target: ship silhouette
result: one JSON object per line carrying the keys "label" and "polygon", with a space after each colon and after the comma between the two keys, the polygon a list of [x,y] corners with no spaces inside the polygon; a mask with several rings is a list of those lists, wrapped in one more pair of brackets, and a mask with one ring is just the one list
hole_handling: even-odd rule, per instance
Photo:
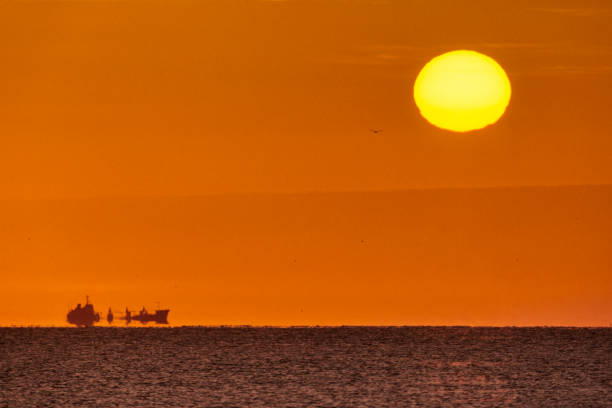
{"label": "ship silhouette", "polygon": [[149,322],[154,322],[157,324],[168,324],[167,317],[170,309],[157,310],[153,313],[148,313],[146,309],[143,307],[138,314],[133,314],[127,307],[124,316],[120,317],[120,319],[125,320],[128,325],[132,320],[139,321],[143,324],[147,324]]}
{"label": "ship silhouette", "polygon": [[99,313],[96,313],[92,304],[89,303],[88,295],[86,297],[86,304],[82,307],[80,303],[75,308],[70,310],[67,315],[67,320],[69,323],[77,325],[77,327],[92,327],[95,323],[100,321],[100,317]]}
{"label": "ship silhouette", "polygon": [[[67,322],[73,324],[79,327],[92,327],[96,323],[100,321],[100,314],[95,312],[93,304],[90,303],[87,295],[85,306],[81,306],[80,302],[74,309],[69,310],[67,317]],[[123,320],[129,325],[132,321],[138,321],[144,325],[150,322],[158,324],[169,324],[167,319],[170,309],[155,310],[155,313],[149,313],[144,307],[137,313],[133,313],[126,307],[124,315],[118,317],[118,319]],[[111,325],[115,318],[110,306],[106,318],[108,323]]]}

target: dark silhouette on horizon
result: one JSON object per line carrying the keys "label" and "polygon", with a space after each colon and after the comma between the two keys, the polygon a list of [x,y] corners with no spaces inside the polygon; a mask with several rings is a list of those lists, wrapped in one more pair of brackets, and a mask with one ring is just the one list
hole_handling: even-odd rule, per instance
{"label": "dark silhouette on horizon", "polygon": [[145,307],[143,307],[138,314],[134,314],[126,307],[125,315],[119,319],[126,320],[126,324],[129,324],[132,320],[139,321],[144,325],[150,322],[154,322],[157,324],[168,324],[167,316],[170,310],[169,309],[157,310],[153,313],[148,313]]}
{"label": "dark silhouette on horizon", "polygon": [[81,303],[77,304],[76,308],[69,311],[67,315],[67,321],[72,324],[74,324],[78,327],[92,327],[94,323],[100,321],[100,317],[99,313],[96,313],[92,304],[89,303],[88,295],[86,297],[86,302],[85,306],[81,307]]}
{"label": "dark silhouette on horizon", "polygon": [[[93,327],[95,323],[100,322],[100,314],[95,312],[93,304],[90,304],[88,296],[87,295],[85,306],[81,306],[80,302],[74,309],[69,310],[67,317],[67,322],[73,324],[79,327]],[[125,310],[125,314],[117,318],[126,321],[126,325],[129,324],[132,320],[139,321],[144,325],[150,322],[154,322],[157,324],[169,324],[167,317],[170,310],[169,309],[155,310],[155,313],[149,313],[144,306],[138,314],[133,314],[127,307]],[[114,315],[110,306],[106,318],[108,323],[111,324],[114,320]]]}

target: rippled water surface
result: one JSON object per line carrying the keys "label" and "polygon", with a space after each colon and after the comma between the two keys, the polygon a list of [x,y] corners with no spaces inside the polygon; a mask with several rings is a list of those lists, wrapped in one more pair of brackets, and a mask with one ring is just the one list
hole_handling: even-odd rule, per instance
{"label": "rippled water surface", "polygon": [[260,407],[459,406],[612,407],[612,329],[518,328],[447,328],[425,327],[390,328],[344,327],[336,328],[99,328],[89,329],[49,328],[0,328],[0,406],[241,406]]}

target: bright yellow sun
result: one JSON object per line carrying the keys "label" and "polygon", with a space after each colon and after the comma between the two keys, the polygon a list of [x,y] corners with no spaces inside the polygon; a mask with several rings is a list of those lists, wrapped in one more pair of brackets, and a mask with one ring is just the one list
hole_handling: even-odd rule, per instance
{"label": "bright yellow sun", "polygon": [[503,68],[491,58],[478,52],[465,50],[456,50],[436,57],[426,64],[420,72],[414,84],[414,99],[423,117],[432,124],[443,129],[459,132],[464,132],[483,128],[494,123],[503,115],[510,100],[511,92],[510,82]]}

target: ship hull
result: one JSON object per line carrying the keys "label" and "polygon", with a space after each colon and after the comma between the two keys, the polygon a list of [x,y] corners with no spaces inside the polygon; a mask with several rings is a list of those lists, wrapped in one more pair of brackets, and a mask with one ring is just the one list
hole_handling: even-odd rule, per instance
{"label": "ship hull", "polygon": [[98,313],[93,313],[82,309],[80,310],[71,310],[67,315],[67,319],[68,323],[76,325],[78,327],[92,327],[95,323],[100,321],[100,317]]}

